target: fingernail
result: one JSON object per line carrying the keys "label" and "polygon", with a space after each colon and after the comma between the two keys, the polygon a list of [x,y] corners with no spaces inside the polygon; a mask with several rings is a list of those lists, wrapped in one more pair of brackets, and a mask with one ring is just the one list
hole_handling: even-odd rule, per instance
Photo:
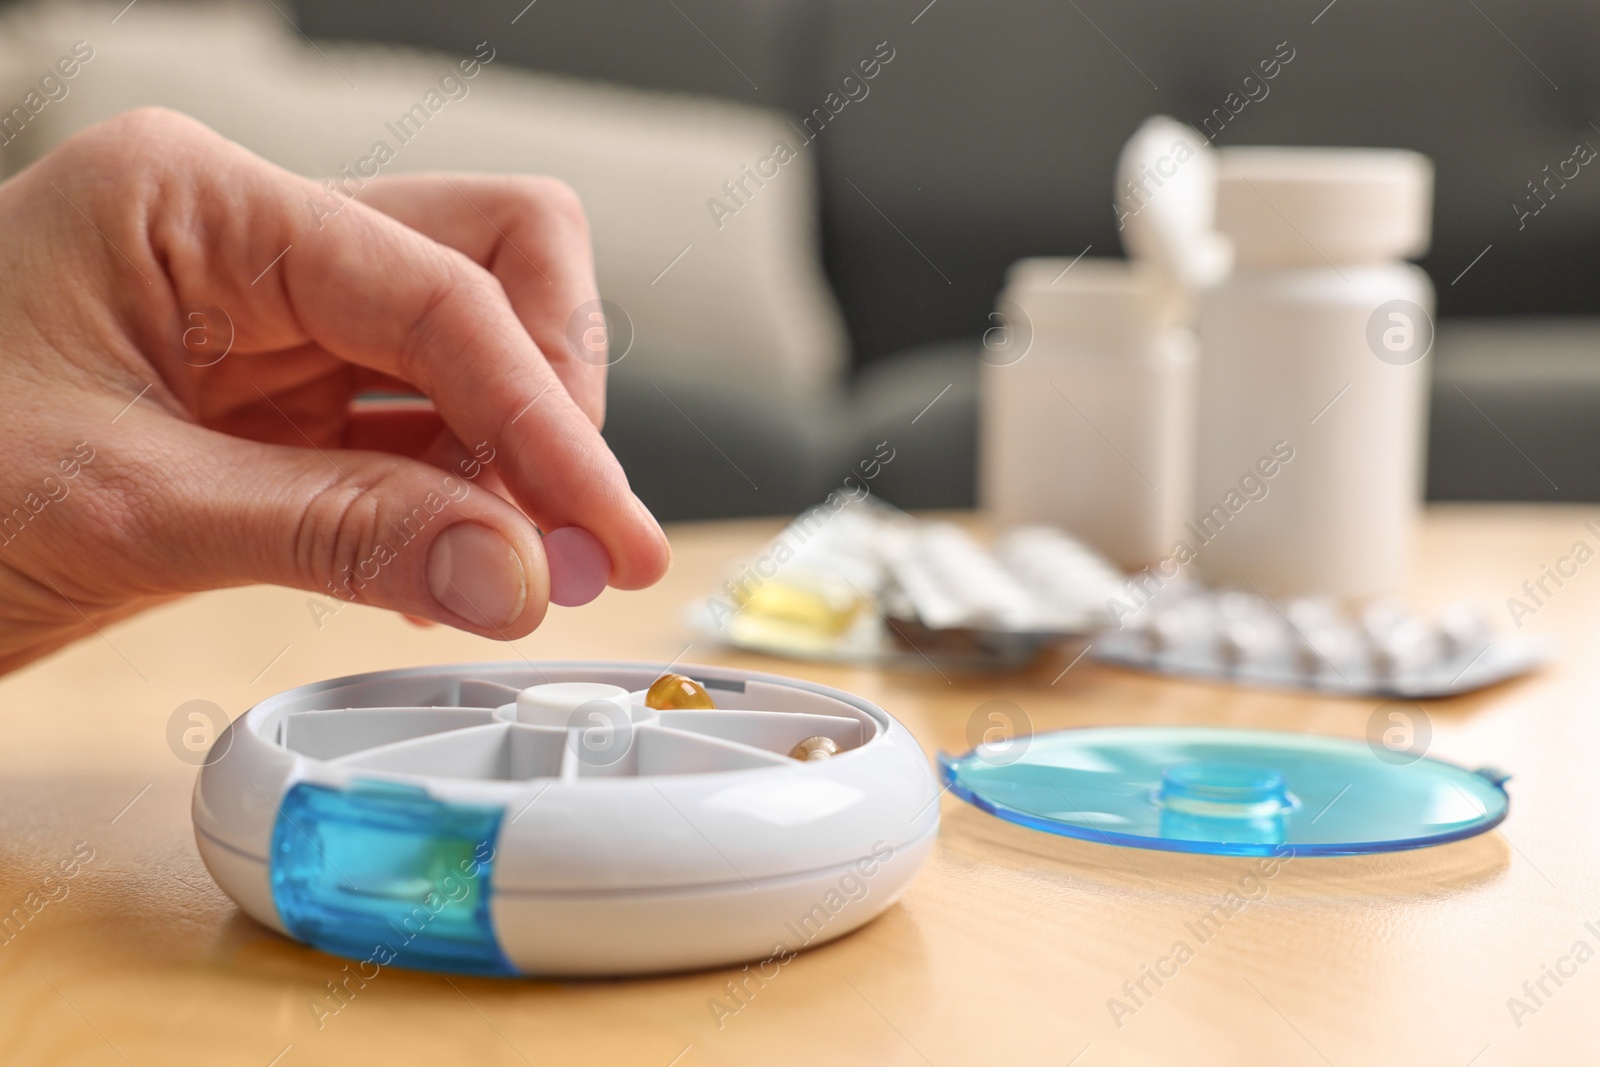
{"label": "fingernail", "polygon": [[609,580],[612,566],[609,554],[596,537],[580,527],[566,527],[546,533],[543,542],[550,574],[550,601],[560,606],[581,606],[594,600],[604,589]]}
{"label": "fingernail", "polygon": [[507,540],[490,528],[465,521],[449,528],[435,539],[429,551],[427,579],[430,592],[441,606],[472,623],[493,627],[508,625],[521,614],[526,601],[527,581],[521,561]]}

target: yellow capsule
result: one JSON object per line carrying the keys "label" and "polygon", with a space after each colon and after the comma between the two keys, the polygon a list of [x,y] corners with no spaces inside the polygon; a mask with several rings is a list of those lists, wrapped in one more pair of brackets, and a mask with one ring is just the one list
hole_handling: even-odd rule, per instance
{"label": "yellow capsule", "polygon": [[648,689],[645,701],[647,707],[657,710],[682,709],[716,709],[716,704],[703,685],[684,675],[670,673],[660,676]]}
{"label": "yellow capsule", "polygon": [[813,736],[798,743],[788,754],[792,758],[801,761],[815,761],[829,759],[840,751],[839,745],[827,736]]}

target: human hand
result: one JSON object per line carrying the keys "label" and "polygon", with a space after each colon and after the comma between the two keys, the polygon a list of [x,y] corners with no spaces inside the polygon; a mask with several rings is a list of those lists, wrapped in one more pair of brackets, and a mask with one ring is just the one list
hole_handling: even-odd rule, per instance
{"label": "human hand", "polygon": [[[0,187],[0,449],[0,670],[10,669],[143,608],[189,591],[266,581],[393,609],[494,637],[524,636],[543,620],[552,581],[539,531],[575,526],[594,534],[610,558],[610,585],[638,589],[660,579],[671,556],[665,539],[600,436],[606,368],[573,352],[564,335],[574,309],[597,298],[586,224],[574,193],[550,179],[424,175],[368,182],[353,202],[270,165],[180,114],[143,109],[88,129]],[[358,394],[378,390],[427,396],[428,404],[353,405]]]}

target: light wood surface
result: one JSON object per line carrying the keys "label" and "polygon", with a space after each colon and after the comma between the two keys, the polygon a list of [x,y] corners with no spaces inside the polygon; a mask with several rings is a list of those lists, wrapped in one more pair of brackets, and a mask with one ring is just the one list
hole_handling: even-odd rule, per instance
{"label": "light wood surface", "polygon": [[[0,910],[54,896],[0,947],[0,1062],[35,1065],[592,1064],[692,1067],[715,1064],[1338,1064],[1594,1063],[1600,959],[1569,960],[1536,1009],[1515,1019],[1506,1002],[1583,942],[1600,951],[1600,659],[1600,563],[1571,577],[1525,625],[1561,637],[1560,661],[1537,677],[1428,706],[1435,753],[1469,765],[1491,762],[1513,772],[1511,815],[1502,830],[1444,847],[1380,857],[1294,860],[1205,944],[1185,926],[1215,907],[1257,861],[1124,850],[1051,837],[999,822],[945,795],[941,840],[903,901],[860,932],[794,959],[719,1028],[709,1005],[734,972],[705,972],[648,980],[561,982],[458,979],[386,969],[319,1029],[311,1005],[343,963],[285,940],[242,916],[211,882],[195,852],[188,809],[195,768],[175,757],[165,737],[172,710],[193,698],[215,701],[234,715],[281,688],[356,671],[480,659],[597,657],[730,663],[805,677],[860,693],[901,718],[928,750],[965,751],[968,716],[990,698],[1017,702],[1039,730],[1113,722],[1230,724],[1362,737],[1376,702],[1241,690],[1154,679],[1081,661],[1062,676],[1063,658],[1019,676],[965,678],[786,663],[693,645],[679,620],[683,604],[707,591],[728,559],[757,547],[776,522],[676,527],[674,570],[658,588],[554,613],[541,630],[511,647],[354,606],[318,625],[304,594],[261,587],[210,594],[167,606],[0,681]],[[1430,511],[1415,570],[1415,605],[1476,597],[1509,626],[1504,602],[1581,539],[1600,547],[1582,524],[1600,508],[1446,507]],[[1184,939],[1195,954],[1118,1027],[1107,1001]],[[61,877],[75,850],[93,858]]]}

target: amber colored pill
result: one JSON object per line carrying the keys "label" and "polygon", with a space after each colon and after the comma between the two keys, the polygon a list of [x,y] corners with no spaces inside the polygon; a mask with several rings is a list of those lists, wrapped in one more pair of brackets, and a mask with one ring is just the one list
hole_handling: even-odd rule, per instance
{"label": "amber colored pill", "polygon": [[683,709],[715,709],[716,705],[704,686],[687,676],[669,673],[661,676],[648,689],[645,700],[646,706],[656,710]]}
{"label": "amber colored pill", "polygon": [[800,742],[788,753],[791,758],[802,761],[813,761],[829,759],[840,751],[839,745],[827,736],[814,736]]}

